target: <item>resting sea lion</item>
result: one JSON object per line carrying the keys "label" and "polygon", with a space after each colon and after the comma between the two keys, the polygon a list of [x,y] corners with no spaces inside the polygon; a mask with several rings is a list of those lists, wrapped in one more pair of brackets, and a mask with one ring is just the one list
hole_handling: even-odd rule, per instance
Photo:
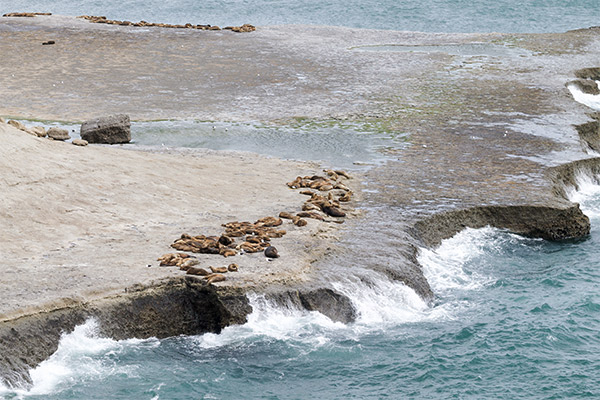
{"label": "resting sea lion", "polygon": [[269,258],[278,258],[279,256],[277,249],[273,246],[270,246],[266,248],[264,252],[265,256]]}
{"label": "resting sea lion", "polygon": [[190,275],[195,275],[208,276],[209,274],[209,272],[202,268],[190,267],[189,266],[186,273]]}
{"label": "resting sea lion", "polygon": [[228,271],[233,272],[239,271],[238,270],[239,268],[237,264],[233,263],[231,264],[227,267]]}

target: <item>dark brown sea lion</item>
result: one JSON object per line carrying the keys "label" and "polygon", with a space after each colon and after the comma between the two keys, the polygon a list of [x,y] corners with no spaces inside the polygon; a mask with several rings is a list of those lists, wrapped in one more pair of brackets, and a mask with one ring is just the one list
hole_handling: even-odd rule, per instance
{"label": "dark brown sea lion", "polygon": [[345,213],[338,208],[333,206],[324,206],[323,208],[323,212],[324,212],[328,215],[334,217],[345,217],[346,215]]}
{"label": "dark brown sea lion", "polygon": [[273,246],[269,246],[265,249],[264,253],[266,257],[271,258],[278,258],[279,256],[277,249]]}

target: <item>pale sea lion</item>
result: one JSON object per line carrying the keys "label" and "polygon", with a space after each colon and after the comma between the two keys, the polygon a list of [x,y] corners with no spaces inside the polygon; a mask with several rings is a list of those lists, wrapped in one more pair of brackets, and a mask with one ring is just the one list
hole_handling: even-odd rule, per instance
{"label": "pale sea lion", "polygon": [[210,266],[209,269],[214,273],[226,273],[228,271],[227,267],[216,267]]}

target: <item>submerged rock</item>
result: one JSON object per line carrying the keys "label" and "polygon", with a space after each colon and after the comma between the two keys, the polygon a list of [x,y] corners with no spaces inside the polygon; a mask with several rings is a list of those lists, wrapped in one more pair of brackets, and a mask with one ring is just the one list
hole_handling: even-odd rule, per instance
{"label": "submerged rock", "polygon": [[86,121],[81,126],[81,138],[90,143],[114,144],[127,143],[131,141],[130,125],[131,126],[129,115],[121,114],[98,118]]}

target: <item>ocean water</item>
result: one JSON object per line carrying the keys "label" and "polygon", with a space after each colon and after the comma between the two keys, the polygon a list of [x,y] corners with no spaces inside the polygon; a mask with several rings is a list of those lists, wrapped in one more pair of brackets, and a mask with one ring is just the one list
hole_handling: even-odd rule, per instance
{"label": "ocean water", "polygon": [[483,1],[453,0],[313,0],[294,1],[290,0],[177,0],[171,1],[149,0],[58,0],[50,2],[41,0],[11,0],[0,3],[0,12],[26,11],[49,12],[66,15],[104,15],[112,19],[137,21],[142,20],[154,22],[208,24],[223,26],[250,23],[260,26],[287,24],[341,25],[358,28],[434,32],[560,32],[572,29],[583,28],[600,24],[600,10],[597,0],[531,0],[527,1],[507,0]]}

